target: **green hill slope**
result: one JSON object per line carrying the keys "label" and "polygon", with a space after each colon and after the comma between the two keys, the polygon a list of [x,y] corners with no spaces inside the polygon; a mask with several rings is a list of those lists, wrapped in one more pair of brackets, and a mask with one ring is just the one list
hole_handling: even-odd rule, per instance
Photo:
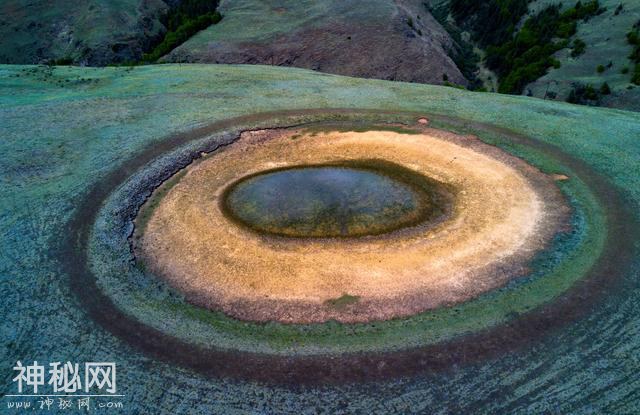
{"label": "green hill slope", "polygon": [[586,1],[524,0],[431,0],[430,8],[452,33],[462,30],[467,31],[462,38],[470,38],[484,60],[477,73],[484,82],[487,89],[512,94],[524,94],[548,99],[634,110],[640,109],[640,89],[632,81],[636,63],[631,60],[632,47],[626,35],[640,25],[640,0],[594,0]]}
{"label": "green hill slope", "polygon": [[162,59],[168,62],[244,63],[302,67],[329,73],[371,78],[442,84],[444,80],[465,85],[466,81],[448,54],[455,47],[448,33],[435,21],[422,2],[417,0],[392,1],[388,0],[329,0],[325,1],[299,0],[228,0],[221,3],[220,10],[224,17],[221,23],[200,32]]}
{"label": "green hill slope", "polygon": [[67,0],[45,1],[7,0],[0,3],[0,63],[39,63],[51,60],[65,60],[83,64],[102,65],[139,58],[147,47],[165,31],[158,18],[167,11],[167,5],[161,0],[97,0],[79,1]]}
{"label": "green hill slope", "polygon": [[[610,86],[611,94],[599,96],[600,104],[604,106],[629,109],[640,111],[640,86],[630,83],[634,65],[629,59],[632,49],[625,36],[640,19],[640,0],[600,0],[601,5],[607,8],[604,13],[579,24],[575,38],[582,40],[586,46],[583,54],[573,57],[569,48],[560,51],[555,55],[562,65],[558,68],[549,68],[549,73],[526,87],[535,97],[548,97],[550,92],[562,100],[567,99],[570,92],[577,84],[592,85],[597,91],[605,82]],[[560,3],[556,0],[545,0],[532,3],[531,12],[534,13],[547,5]],[[572,5],[576,2],[566,1],[559,2],[566,6]],[[597,71],[600,64],[605,69],[601,72]]]}

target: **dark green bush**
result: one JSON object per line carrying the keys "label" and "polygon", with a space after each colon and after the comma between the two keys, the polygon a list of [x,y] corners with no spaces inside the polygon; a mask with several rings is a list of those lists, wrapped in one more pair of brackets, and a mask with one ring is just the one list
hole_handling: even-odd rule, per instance
{"label": "dark green bush", "polygon": [[[454,24],[452,24],[448,18],[449,14],[449,9],[448,4],[441,4],[435,8],[426,3],[422,4],[431,12],[434,17],[448,32],[454,41],[451,49],[447,52],[463,75],[469,81],[467,88],[471,90],[477,90],[482,87],[482,82],[477,76],[480,58],[474,50],[473,44],[463,37],[461,28]],[[443,79],[445,82],[449,79]]]}
{"label": "dark green bush", "polygon": [[586,43],[580,39],[575,39],[572,46],[571,57],[575,58],[581,55],[585,52],[586,48]]}
{"label": "dark green bush", "polygon": [[410,28],[414,29],[414,25],[413,20],[410,16],[407,20],[407,24]]}
{"label": "dark green bush", "polygon": [[637,85],[640,85],[640,63],[638,63],[637,65],[636,63],[634,70],[631,80],[631,82]]}
{"label": "dark green bush", "polygon": [[575,83],[566,101],[570,103],[579,104],[594,105],[598,105],[600,97],[597,92],[591,84],[587,84]]}
{"label": "dark green bush", "polygon": [[62,57],[64,58],[53,59],[48,61],[48,65],[59,66],[65,66],[72,65],[73,63],[73,58],[69,57]]}
{"label": "dark green bush", "polygon": [[165,24],[169,32],[173,32],[177,31],[179,27],[200,16],[215,13],[218,6],[218,0],[183,0],[177,2],[177,6],[169,10],[169,12],[165,19]]}
{"label": "dark green bush", "polygon": [[[579,1],[572,7],[562,11],[560,4],[547,7],[534,16],[528,18],[519,30],[515,29],[527,12],[529,0],[451,0],[449,11],[459,25],[472,33],[476,41],[487,50],[486,63],[488,67],[497,73],[499,80],[499,92],[521,94],[525,85],[544,75],[550,67],[559,67],[559,62],[552,57],[555,52],[568,46],[570,37],[576,33],[579,20],[585,20],[604,11],[596,0],[583,3]],[[572,47],[572,56],[577,57],[584,52],[586,44],[577,38]]]}

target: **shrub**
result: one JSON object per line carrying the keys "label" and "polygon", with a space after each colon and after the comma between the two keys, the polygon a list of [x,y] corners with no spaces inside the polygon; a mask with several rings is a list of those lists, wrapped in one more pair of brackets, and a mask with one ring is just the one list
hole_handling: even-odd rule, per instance
{"label": "shrub", "polygon": [[610,87],[607,82],[605,82],[601,85],[600,90],[600,94],[603,95],[608,95],[612,92],[611,91]]}
{"label": "shrub", "polygon": [[497,45],[505,42],[511,39],[513,35],[515,27],[527,12],[529,0],[490,0],[486,1],[470,0],[451,0],[450,5],[450,11],[455,20],[472,31],[482,47],[486,47],[490,45]]}
{"label": "shrub", "polygon": [[581,55],[585,52],[586,48],[586,43],[580,39],[575,39],[572,46],[571,57],[575,58]]}
{"label": "shrub", "polygon": [[599,104],[599,97],[598,93],[592,85],[587,84],[575,83],[566,101],[570,103],[579,104],[595,105]]}
{"label": "shrub", "polygon": [[178,5],[169,10],[169,12],[164,20],[168,31],[173,32],[177,31],[179,27],[200,16],[215,13],[218,6],[218,0],[182,0],[178,2],[172,2]]}
{"label": "shrub", "polygon": [[449,5],[446,3],[435,8],[432,8],[425,3],[425,7],[432,12],[433,16],[447,31],[454,41],[447,52],[463,75],[469,82],[467,87],[471,90],[476,90],[482,86],[482,82],[478,77],[478,65],[480,58],[474,49],[474,46],[467,39],[462,37],[462,30],[448,19],[449,13]]}
{"label": "shrub", "polygon": [[605,66],[600,64],[596,67],[596,71],[601,74],[602,73],[605,71]]}
{"label": "shrub", "polygon": [[614,13],[615,16],[619,15],[622,11],[624,7],[624,6],[622,3],[618,5],[615,10]]}
{"label": "shrub", "polygon": [[64,58],[52,59],[47,63],[50,66],[65,66],[72,65],[73,63],[73,58],[65,57]]}

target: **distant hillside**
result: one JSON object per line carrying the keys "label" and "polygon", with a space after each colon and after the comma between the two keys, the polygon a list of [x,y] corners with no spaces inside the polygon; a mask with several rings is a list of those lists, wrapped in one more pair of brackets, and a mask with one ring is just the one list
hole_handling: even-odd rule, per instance
{"label": "distant hillside", "polygon": [[166,29],[160,22],[160,17],[164,15],[169,7],[161,0],[57,0],[53,1],[37,0],[1,0],[0,5],[0,63],[40,63],[52,60],[67,63],[71,62],[92,65],[100,65],[137,59],[156,41],[161,38]]}
{"label": "distant hillside", "polygon": [[369,78],[441,84],[446,81],[466,86],[467,81],[448,54],[456,47],[450,36],[430,14],[421,0],[223,0],[219,8],[224,18],[220,23],[200,32],[164,57],[161,61],[173,62],[244,63],[302,67],[329,73]]}
{"label": "distant hillside", "polygon": [[[590,100],[586,97],[575,97],[587,104],[598,104],[603,106],[640,111],[640,86],[630,83],[635,64],[628,58],[632,51],[632,46],[627,40],[626,36],[640,20],[640,0],[599,0],[600,4],[607,9],[604,13],[578,25],[575,38],[585,42],[584,52],[576,56],[572,56],[572,48],[566,48],[556,53],[556,57],[560,62],[560,68],[551,68],[547,74],[526,87],[525,93],[530,92],[534,96],[567,100],[572,91],[576,91],[582,86],[592,86],[597,93],[596,99]],[[573,5],[575,1],[561,0],[539,0],[531,4],[532,13],[549,4],[560,2],[564,5]],[[607,84],[612,93],[608,94],[599,93],[603,83]]]}
{"label": "distant hillside", "polygon": [[50,63],[98,66],[122,63],[184,62],[258,64],[301,67],[333,74],[401,81],[465,86],[469,88],[640,111],[640,0],[234,0],[222,0],[218,8],[216,0],[0,0],[0,63]]}
{"label": "distant hillside", "polygon": [[[547,99],[567,101],[574,103],[640,110],[640,56],[640,0],[431,0],[428,4],[433,13],[451,33],[468,40],[476,49],[477,55],[484,58],[468,78],[475,87],[484,84],[486,90],[512,94],[523,94]],[[467,66],[476,65],[478,58],[467,60]],[[637,33],[631,42],[627,37],[630,32]]]}

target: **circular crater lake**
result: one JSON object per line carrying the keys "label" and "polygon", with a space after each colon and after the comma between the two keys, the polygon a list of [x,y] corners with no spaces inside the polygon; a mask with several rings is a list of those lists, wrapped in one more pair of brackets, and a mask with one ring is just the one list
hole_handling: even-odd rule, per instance
{"label": "circular crater lake", "polygon": [[434,200],[430,183],[427,178],[399,166],[371,167],[345,164],[341,165],[326,165],[300,166],[263,172],[242,179],[229,187],[223,199],[223,209],[228,216],[257,232],[290,237],[352,237],[381,234],[405,227],[415,225],[440,213],[442,209]]}

